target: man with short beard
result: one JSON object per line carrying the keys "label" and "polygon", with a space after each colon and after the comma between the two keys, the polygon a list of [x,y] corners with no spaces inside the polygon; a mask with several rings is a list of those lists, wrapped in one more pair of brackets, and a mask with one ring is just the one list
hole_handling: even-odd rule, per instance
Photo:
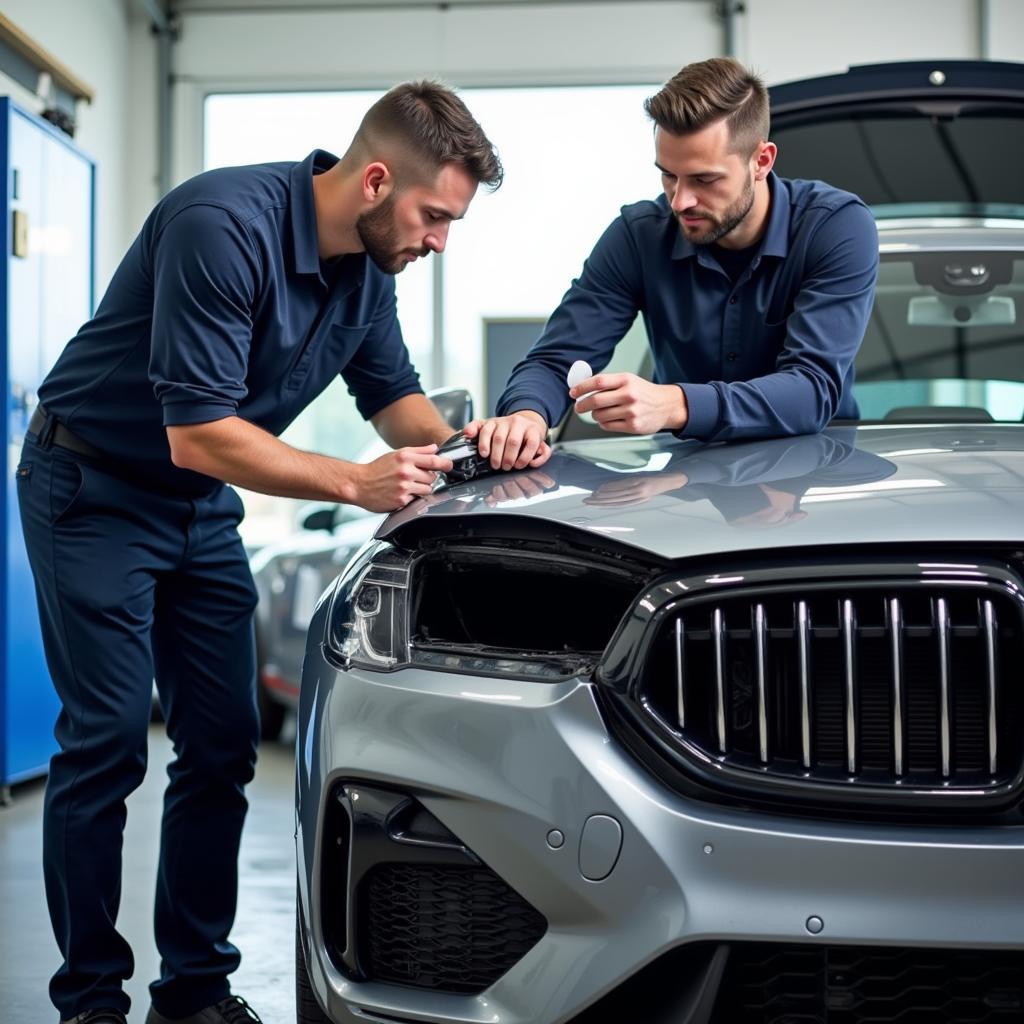
{"label": "man with short beard", "polygon": [[[50,995],[64,1023],[124,1024],[130,1003],[121,983],[133,973],[132,952],[117,930],[125,799],[144,776],[152,681],[156,680],[175,754],[164,806],[155,913],[162,976],[152,984],[147,1024],[244,1024],[259,1018],[227,983],[241,956],[229,940],[237,899],[237,855],[258,736],[252,615],[257,597],[239,534],[242,502],[226,482],[269,494],[348,503],[376,511],[392,510],[429,491],[437,473],[453,468],[435,449],[452,431],[422,392],[397,323],[394,278],[413,259],[444,250],[450,225],[464,215],[480,184],[496,189],[503,174],[493,147],[459,98],[435,82],[398,85],[370,108],[343,158],[317,150],[302,161],[211,170],[182,184],[158,203],[120,265],[95,315],[69,343],[42,385],[17,474],[22,523],[36,584],[48,663],[61,704],[44,810],[44,875],[51,919],[64,962],[51,981]],[[340,372],[360,411],[395,450],[364,466],[295,449],[276,437]]]}
{"label": "man with short beard", "polygon": [[[717,58],[686,66],[644,105],[654,123],[655,163],[661,174],[663,196],[625,207],[604,234],[527,357],[516,366],[497,406],[497,417],[469,424],[466,431],[495,468],[514,469],[541,465],[550,454],[544,441],[548,427],[562,419],[571,398],[605,430],[636,435],[665,430],[706,441],[814,433],[835,417],[854,418],[853,364],[869,318],[878,266],[877,232],[870,212],[856,196],[816,181],[783,180],[772,172],[777,147],[769,141],[768,96],[762,81],[732,59]],[[566,391],[566,371],[578,359],[601,371],[638,313],[642,313],[653,353],[655,383],[627,373],[596,373]]]}

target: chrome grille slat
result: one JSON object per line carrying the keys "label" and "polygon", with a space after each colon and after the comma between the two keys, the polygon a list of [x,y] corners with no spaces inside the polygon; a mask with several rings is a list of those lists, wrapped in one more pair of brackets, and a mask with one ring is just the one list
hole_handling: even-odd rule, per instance
{"label": "chrome grille slat", "polygon": [[715,608],[713,615],[713,626],[715,646],[716,688],[717,699],[716,708],[717,735],[719,752],[723,754],[727,753],[727,747],[725,705],[725,626],[724,615],[721,608]]}
{"label": "chrome grille slat", "polygon": [[904,776],[904,734],[903,711],[904,698],[903,685],[902,604],[898,598],[890,598],[889,603],[889,623],[891,647],[893,690],[892,694],[894,770],[897,777]]}
{"label": "chrome grille slat", "polygon": [[811,768],[811,707],[810,660],[811,625],[808,604],[804,601],[799,601],[797,610],[798,632],[798,655],[799,663],[801,722],[801,744],[802,764],[804,768]]}
{"label": "chrome grille slat", "polygon": [[761,762],[767,764],[769,759],[768,752],[768,729],[766,683],[767,661],[767,623],[764,606],[759,603],[755,609],[756,664],[758,699],[758,725],[759,747]]}
{"label": "chrome grille slat", "polygon": [[852,776],[857,770],[856,675],[855,656],[855,620],[853,600],[845,599],[842,606],[843,651],[844,655],[846,760],[847,770]]}
{"label": "chrome grille slat", "polygon": [[996,705],[997,691],[997,624],[995,608],[991,601],[984,601],[984,629],[987,673],[986,683],[989,771],[995,775],[998,765],[998,738]]}
{"label": "chrome grille slat", "polygon": [[934,601],[939,650],[940,712],[940,747],[941,769],[943,778],[949,778],[951,770],[950,703],[949,663],[950,659],[950,627],[947,601],[943,598],[939,598]]}
{"label": "chrome grille slat", "polygon": [[676,619],[675,631],[676,669],[677,704],[677,721],[680,729],[685,729],[686,724],[685,717],[685,694],[684,690],[685,682],[684,647],[685,641],[683,619],[680,617]]}
{"label": "chrome grille slat", "polygon": [[630,696],[656,720],[649,724],[695,768],[715,760],[716,778],[750,786],[824,784],[848,792],[889,787],[895,800],[913,803],[932,790],[969,802],[981,797],[996,802],[1009,792],[1024,791],[1024,688],[1010,685],[1024,649],[1024,588],[1009,571],[990,578],[974,570],[936,581],[915,564],[906,574],[873,584],[862,577],[847,585],[842,571],[803,590],[790,580],[746,582],[733,593],[711,592],[703,580],[691,581],[661,616],[648,658],[653,659]]}

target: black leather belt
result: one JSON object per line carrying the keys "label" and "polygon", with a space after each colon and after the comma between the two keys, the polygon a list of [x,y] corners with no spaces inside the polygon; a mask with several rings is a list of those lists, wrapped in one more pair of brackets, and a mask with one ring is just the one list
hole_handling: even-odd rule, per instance
{"label": "black leather belt", "polygon": [[39,445],[44,448],[54,445],[94,459],[104,459],[103,453],[92,445],[77,436],[61,424],[40,405],[36,407],[28,425],[28,433],[35,434]]}

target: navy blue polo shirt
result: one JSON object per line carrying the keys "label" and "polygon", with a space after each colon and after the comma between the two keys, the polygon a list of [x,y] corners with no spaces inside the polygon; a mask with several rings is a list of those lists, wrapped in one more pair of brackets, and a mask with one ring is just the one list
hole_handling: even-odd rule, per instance
{"label": "navy blue polo shirt", "polygon": [[858,197],[820,182],[782,179],[771,173],[768,178],[771,200],[767,228],[747,267],[734,279],[718,263],[710,246],[695,246],[684,237],[665,197],[626,206],[605,232],[527,357],[516,366],[496,409],[499,415],[529,408],[542,414],[550,425],[559,421],[569,405],[565,375],[574,360],[586,360],[596,372],[608,364],[615,346],[641,312],[652,348],[656,382],[680,384],[687,398],[690,419],[680,435],[710,440],[802,434],[820,431],[833,417],[856,418],[859,412],[852,392],[854,359],[869,319],[878,267],[878,241],[874,219]]}
{"label": "navy blue polo shirt", "polygon": [[320,260],[311,176],[335,164],[337,157],[317,150],[303,161],[220,169],[200,174],[173,190],[157,204],[115,273],[95,315],[68,344],[39,390],[40,402],[67,427],[139,479],[186,494],[203,494],[217,485],[210,477],[173,466],[165,426],[208,422],[236,415],[277,436],[340,372],[365,419],[401,397],[422,391],[397,324],[394,280],[359,252],[327,263]]}

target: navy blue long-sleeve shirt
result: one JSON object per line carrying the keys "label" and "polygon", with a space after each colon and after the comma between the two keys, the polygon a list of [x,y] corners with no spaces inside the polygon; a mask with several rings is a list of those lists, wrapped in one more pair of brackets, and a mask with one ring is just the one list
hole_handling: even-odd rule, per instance
{"label": "navy blue long-sleeve shirt", "polygon": [[575,360],[586,360],[597,373],[607,365],[614,349],[640,311],[651,343],[657,383],[678,383],[685,393],[690,416],[680,435],[711,440],[803,434],[819,431],[834,417],[857,418],[858,412],[852,390],[854,359],[869,319],[878,267],[878,241],[874,219],[858,197],[817,181],[789,180],[768,175],[771,203],[766,231],[747,268],[733,281],[706,246],[695,246],[684,237],[665,197],[626,206],[604,233],[529,354],[515,368],[497,406],[498,416],[525,409],[537,411],[552,425],[560,420],[569,405],[565,373]]}
{"label": "navy blue long-sleeve shirt", "polygon": [[158,203],[116,271],[94,317],[70,341],[39,389],[40,402],[65,425],[140,480],[181,493],[200,494],[218,485],[212,478],[172,465],[166,426],[208,422],[236,415],[277,435],[340,373],[366,419],[404,395],[422,392],[397,321],[394,278],[377,269],[363,252],[325,263],[320,259],[312,177],[338,160],[319,149],[299,163],[276,163],[212,170],[181,184]]}

